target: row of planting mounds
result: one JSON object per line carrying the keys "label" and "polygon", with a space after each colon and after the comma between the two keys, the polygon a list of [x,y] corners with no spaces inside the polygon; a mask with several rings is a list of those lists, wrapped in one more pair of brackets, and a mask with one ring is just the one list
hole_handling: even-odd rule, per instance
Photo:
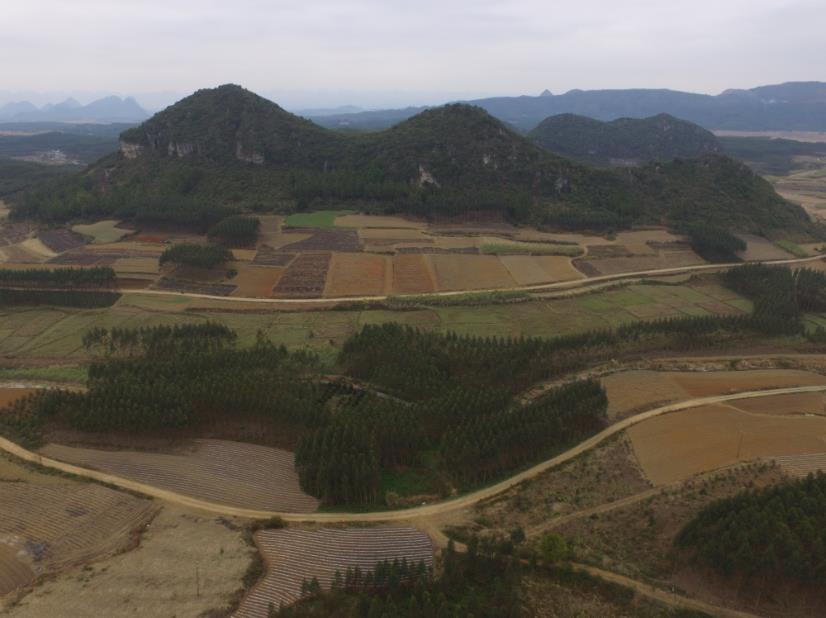
{"label": "row of planting mounds", "polygon": [[319,297],[323,294],[332,253],[319,253],[317,254],[300,254],[289,266],[273,290],[274,294],[283,296],[298,297]]}

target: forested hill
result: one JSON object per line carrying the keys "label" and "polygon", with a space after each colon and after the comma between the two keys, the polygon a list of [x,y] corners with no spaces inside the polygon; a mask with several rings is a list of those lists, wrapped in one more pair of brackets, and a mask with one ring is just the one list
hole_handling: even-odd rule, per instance
{"label": "forested hill", "polygon": [[41,187],[13,200],[13,216],[51,221],[114,216],[148,222],[206,227],[237,210],[281,211],[337,206],[435,216],[461,217],[473,211],[494,218],[578,228],[615,228],[637,223],[671,223],[702,216],[702,221],[756,232],[789,229],[806,232],[811,226],[803,211],[781,199],[770,186],[741,165],[723,157],[712,156],[680,166],[645,167],[619,171],[595,169],[549,153],[475,106],[456,104],[428,110],[383,132],[347,135],[319,127],[238,86],[228,85],[195,93],[121,136],[120,152],[100,160],[82,174]]}
{"label": "forested hill", "polygon": [[547,118],[528,134],[530,139],[540,146],[559,155],[595,165],[626,164],[636,164],[647,161],[669,161],[679,157],[688,158],[721,152],[721,145],[712,133],[695,124],[664,114],[642,119],[626,118],[605,122],[573,114],[561,114]]}

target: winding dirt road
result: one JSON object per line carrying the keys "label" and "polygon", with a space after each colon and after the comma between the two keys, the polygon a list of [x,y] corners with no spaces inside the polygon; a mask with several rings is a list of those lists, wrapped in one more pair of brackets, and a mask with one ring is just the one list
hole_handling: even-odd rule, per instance
{"label": "winding dirt road", "polygon": [[[484,290],[465,290],[434,292],[412,296],[447,297],[489,292],[540,292],[592,287],[598,289],[605,286],[606,282],[614,282],[707,271],[722,270],[744,264],[741,261],[736,263],[706,264],[612,274],[568,281]],[[387,300],[389,295],[321,298],[266,298],[232,297],[193,293],[185,293],[166,290],[122,289],[117,291],[122,294],[177,296],[224,301],[232,303],[260,303],[273,305],[284,304],[312,305],[317,304],[348,302],[378,302]],[[788,265],[823,260],[824,256],[765,261],[759,263],[774,265]]]}
{"label": "winding dirt road", "polygon": [[734,394],[695,398],[655,408],[621,420],[567,451],[495,484],[449,500],[401,510],[360,513],[356,512],[328,513],[287,513],[239,508],[198,499],[121,477],[51,459],[26,449],[5,438],[0,437],[0,449],[23,460],[57,470],[164,500],[172,503],[221,515],[255,519],[264,519],[277,516],[291,522],[317,523],[413,521],[418,518],[440,515],[467,508],[501,493],[548,470],[558,466],[582,454],[629,427],[655,417],[703,406],[731,401],[788,394],[826,391],[826,386],[802,386],[742,392]]}

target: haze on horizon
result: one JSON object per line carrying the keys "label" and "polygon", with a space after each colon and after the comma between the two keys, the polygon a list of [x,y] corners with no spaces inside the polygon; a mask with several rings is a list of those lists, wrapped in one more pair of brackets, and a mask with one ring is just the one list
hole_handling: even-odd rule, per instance
{"label": "haze on horizon", "polygon": [[537,94],[546,88],[557,94],[573,88],[667,88],[715,94],[727,88],[743,88],[786,81],[826,79],[821,66],[826,50],[822,29],[826,16],[823,0],[697,0],[690,2],[581,0],[577,3],[550,3],[540,0],[474,0],[401,2],[397,0],[235,0],[144,0],[136,4],[103,0],[32,0],[4,5],[0,53],[6,60],[0,87],[0,102],[27,97],[40,104],[72,95],[85,102],[104,94],[135,95],[144,106],[155,110],[198,88],[233,82],[263,94],[292,109],[350,104],[373,107],[433,104],[455,99],[497,95]]}

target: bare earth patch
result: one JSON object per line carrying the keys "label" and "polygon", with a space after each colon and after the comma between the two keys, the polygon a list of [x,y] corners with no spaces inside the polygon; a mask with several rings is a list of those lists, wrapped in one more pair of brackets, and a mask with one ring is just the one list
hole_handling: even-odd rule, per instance
{"label": "bare earth patch", "polygon": [[318,507],[318,501],[300,490],[292,452],[244,443],[219,440],[195,440],[196,448],[192,453],[174,454],[87,449],[51,444],[40,450],[43,455],[164,488],[197,498],[243,508],[292,512],[312,512]]}
{"label": "bare earth patch", "polygon": [[487,289],[515,287],[516,283],[501,262],[498,257],[486,255],[430,255],[430,259],[434,267],[438,283],[439,290]]}
{"label": "bare earth patch", "polygon": [[331,262],[325,290],[325,296],[330,297],[365,296],[381,295],[385,293],[385,282],[389,258],[379,255],[360,253],[334,253]]}

